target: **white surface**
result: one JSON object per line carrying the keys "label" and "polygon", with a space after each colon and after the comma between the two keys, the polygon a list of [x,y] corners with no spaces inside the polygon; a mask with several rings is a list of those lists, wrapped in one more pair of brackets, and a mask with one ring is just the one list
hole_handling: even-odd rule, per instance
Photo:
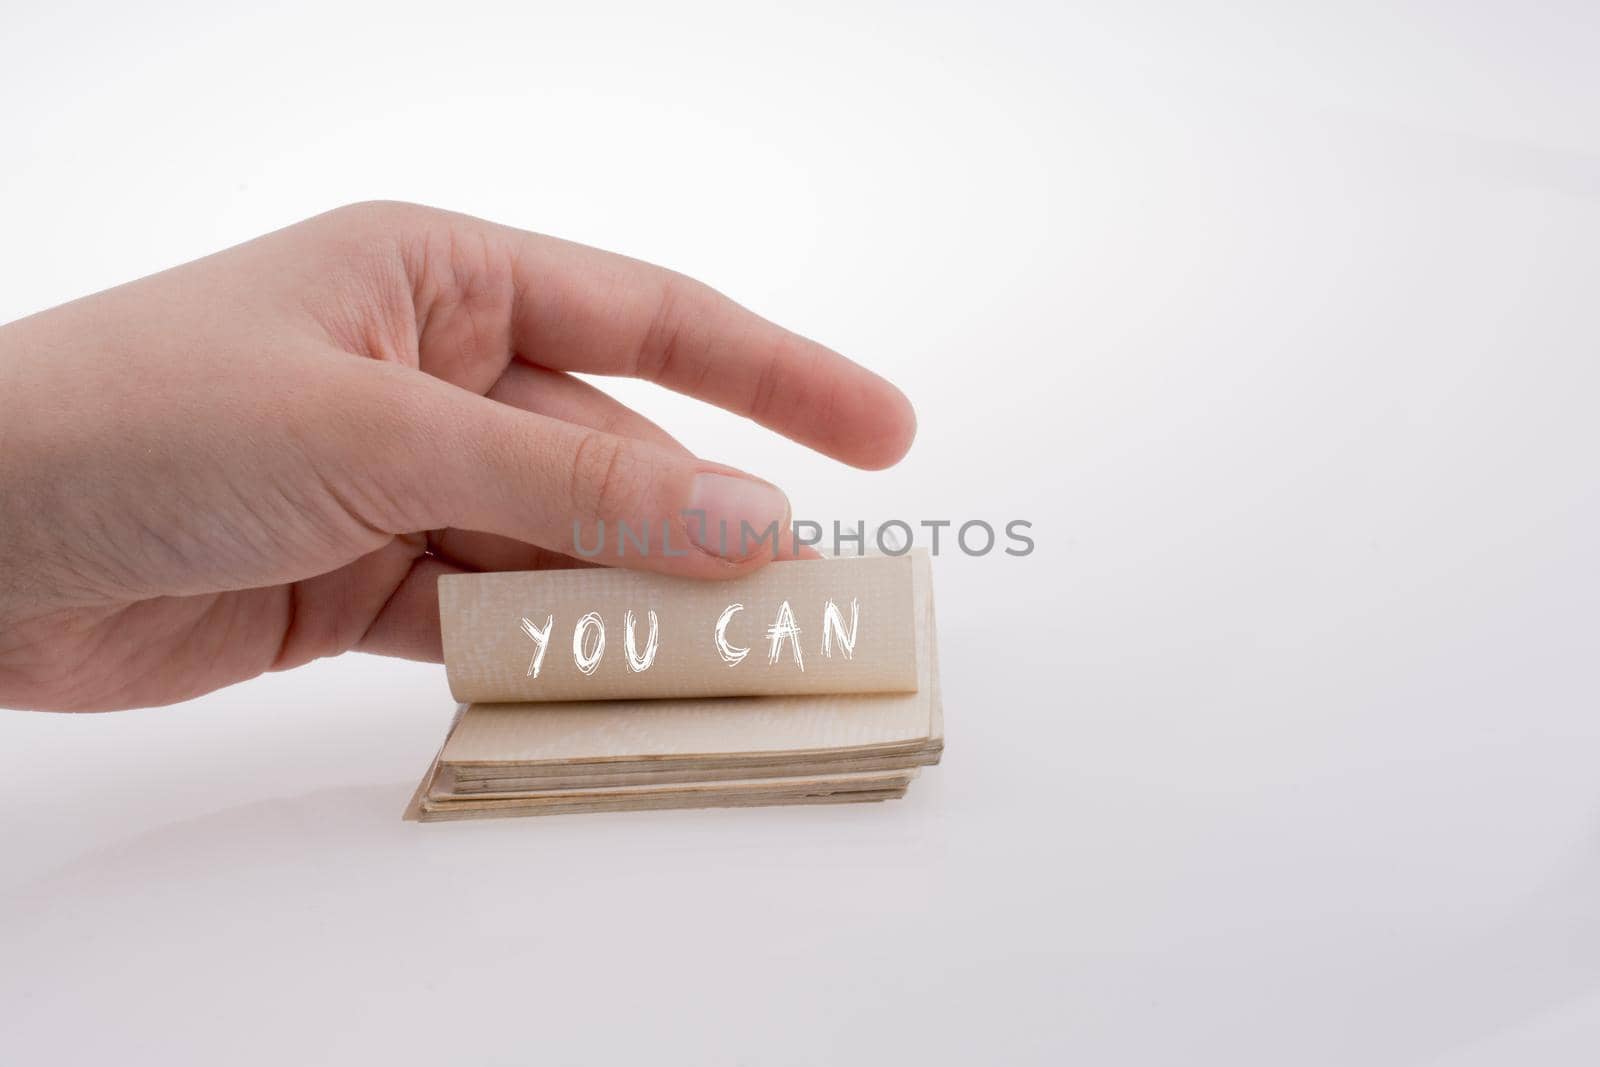
{"label": "white surface", "polygon": [[863,808],[609,815],[419,827],[397,819],[451,712],[440,669],[351,656],[160,711],[89,717],[0,714],[0,765],[9,798],[0,838],[0,1058],[20,1063],[1052,1063],[1417,1064],[1593,1063],[1600,1054],[1600,690],[1596,677],[1600,224],[1600,37],[1594,5],[1380,5],[1145,7],[807,5],[792,15],[724,7],[286,4],[152,16],[133,4],[32,5],[6,13],[0,40],[0,320],[181,261],[344,201],[385,195],[436,203],[671,263],[903,382],[923,420],[913,457],[889,474],[852,473],[677,397],[619,389],[701,451],[775,478],[814,517],[1033,519],[1040,550],[1027,560],[942,558],[937,571],[950,748],[905,801]]}

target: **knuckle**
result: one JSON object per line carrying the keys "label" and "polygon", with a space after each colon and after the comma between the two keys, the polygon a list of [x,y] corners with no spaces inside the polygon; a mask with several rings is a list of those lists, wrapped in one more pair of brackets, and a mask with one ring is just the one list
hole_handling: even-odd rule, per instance
{"label": "knuckle", "polygon": [[397,472],[421,472],[430,468],[430,452],[449,438],[449,427],[430,403],[419,374],[389,363],[361,364],[350,381],[328,391],[321,404],[310,405],[297,437],[314,470],[321,472],[316,482],[324,497],[366,529],[393,533],[430,527],[430,506],[439,503],[439,493],[418,493],[408,478],[396,477]]}
{"label": "knuckle", "polygon": [[678,377],[683,359],[687,319],[693,307],[704,302],[709,289],[687,276],[665,271],[660,279],[655,309],[637,347],[633,376],[646,380],[659,382]]}
{"label": "knuckle", "polygon": [[638,489],[641,465],[626,442],[601,432],[589,431],[579,438],[572,467],[572,504],[576,514],[609,517],[621,517],[626,515]]}
{"label": "knuckle", "polygon": [[745,406],[747,416],[766,423],[772,419],[776,405],[783,395],[780,385],[784,366],[781,355],[775,352],[767,354],[767,358],[762,361],[759,371],[751,389],[750,397]]}
{"label": "knuckle", "polygon": [[407,202],[388,200],[370,200],[348,204],[334,209],[323,216],[327,220],[345,226],[360,229],[381,231],[428,217],[433,211],[425,206]]}
{"label": "knuckle", "polygon": [[372,261],[393,262],[396,257],[409,264],[438,228],[441,213],[425,206],[395,201],[365,201],[337,208],[311,220],[324,248],[343,261]]}

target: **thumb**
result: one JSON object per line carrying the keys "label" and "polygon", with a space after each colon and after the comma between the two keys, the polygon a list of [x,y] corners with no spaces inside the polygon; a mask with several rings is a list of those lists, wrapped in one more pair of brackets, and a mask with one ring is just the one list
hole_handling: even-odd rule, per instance
{"label": "thumb", "polygon": [[410,369],[378,365],[365,401],[378,407],[376,439],[363,443],[356,467],[384,499],[403,501],[402,513],[420,529],[451,527],[493,533],[589,561],[703,578],[731,577],[793,552],[788,499],[778,488],[749,474],[650,443],[523,411]]}

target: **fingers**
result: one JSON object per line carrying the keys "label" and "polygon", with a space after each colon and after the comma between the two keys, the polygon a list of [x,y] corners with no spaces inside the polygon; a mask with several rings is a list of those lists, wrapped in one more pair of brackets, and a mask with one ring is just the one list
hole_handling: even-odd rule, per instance
{"label": "fingers", "polygon": [[[657,445],[687,454],[687,450],[666,431],[600,390],[568,374],[516,361],[507,367],[499,381],[488,391],[489,398],[530,412]],[[447,529],[430,539],[430,549],[448,561],[472,570],[489,571],[567,568],[594,565],[588,561],[517,540],[473,530]]]}
{"label": "fingers", "polygon": [[359,651],[394,657],[431,662],[443,662],[437,588],[440,575],[460,572],[459,568],[428,556],[418,557],[354,646]]}
{"label": "fingers", "polygon": [[521,362],[511,363],[487,394],[489,398],[534,413],[683,452],[688,451],[664,429],[599,389],[568,374]]}
{"label": "fingers", "polygon": [[354,393],[346,398],[363,412],[360,421],[374,430],[355,438],[343,465],[350,483],[336,487],[339,498],[391,500],[407,529],[461,528],[486,532],[594,562],[635,567],[699,577],[725,577],[751,570],[774,556],[772,539],[790,527],[789,505],[781,490],[741,472],[700,460],[683,451],[527,412],[400,367],[362,363],[352,368]]}
{"label": "fingers", "polygon": [[565,369],[644,378],[750,418],[782,434],[853,465],[876,469],[897,462],[909,447],[916,426],[910,404],[893,385],[826,347],[770,323],[702,284],[645,263],[548,238],[512,235],[517,248],[513,261],[522,297],[514,311],[513,330],[520,352],[539,362]]}
{"label": "fingers", "polygon": [[337,654],[356,645],[374,617],[381,612],[390,591],[411,571],[424,550],[421,537],[391,538],[383,546],[339,568],[291,584],[285,605],[284,628],[271,669],[280,670],[295,667],[320,657]]}
{"label": "fingers", "polygon": [[[688,450],[654,423],[594,387],[567,374],[516,362],[487,394],[489,398],[534,413],[645,442],[688,455]],[[480,531],[450,528],[430,538],[429,547],[438,556],[455,565],[477,571],[532,570],[594,566],[598,561],[564,554],[536,545]],[[818,554],[807,546],[794,550],[791,531],[785,531],[776,558],[815,558]]]}
{"label": "fingers", "polygon": [[438,558],[466,570],[479,572],[569,569],[600,565],[592,561],[567,555],[518,540],[478,531],[449,528],[429,537],[429,548]]}
{"label": "fingers", "polygon": [[[447,274],[454,296],[434,302],[449,309],[484,305],[484,291],[505,291],[509,305],[511,345],[522,359],[554,369],[644,378],[746,416],[786,436],[855,466],[875,469],[891,465],[905,454],[915,433],[915,418],[908,400],[890,383],[829,349],[763,319],[706,286],[675,273],[628,258],[462,216],[430,212],[445,253],[421,257],[433,274]],[[418,286],[418,292],[439,290],[436,282]]]}

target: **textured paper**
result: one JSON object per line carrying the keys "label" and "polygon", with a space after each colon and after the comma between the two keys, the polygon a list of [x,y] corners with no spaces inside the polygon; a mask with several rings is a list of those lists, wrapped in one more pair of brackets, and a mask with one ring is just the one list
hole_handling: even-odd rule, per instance
{"label": "textured paper", "polygon": [[[406,817],[423,821],[645,809],[870,802],[901,797],[920,766],[938,762],[943,746],[943,717],[929,564],[925,553],[908,557],[910,604],[900,623],[909,637],[914,691],[899,692],[473,704],[459,708],[444,745],[414,795]],[[861,561],[814,561],[799,565],[825,569]]]}
{"label": "textured paper", "polygon": [[831,792],[782,794],[769,792],[739,794],[721,793],[684,794],[670,797],[570,801],[542,799],[530,800],[508,799],[477,803],[439,803],[423,800],[407,817],[422,822],[517,816],[575,814],[607,812],[722,807],[786,806],[873,802],[904,797],[906,786],[896,788],[876,789],[849,789]]}
{"label": "textured paper", "polygon": [[[470,777],[475,767],[515,767],[520,775],[530,766],[556,764],[567,770],[612,762],[629,764],[629,772],[651,763],[780,761],[852,754],[859,756],[922,752],[943,742],[928,560],[921,555],[903,559],[910,567],[912,599],[902,623],[912,645],[912,660],[923,665],[913,680],[914,692],[762,697],[758,699],[694,699],[501,704],[472,704],[462,713],[442,751],[439,761]],[[842,561],[795,564],[827,570]]]}
{"label": "textured paper", "polygon": [[471,705],[446,746],[444,760],[453,765],[478,763],[580,763],[720,755],[785,754],[918,746],[928,737],[930,718],[927,694],[798,696],[744,699],[538,704]]}
{"label": "textured paper", "polygon": [[866,790],[900,789],[907,786],[916,773],[915,768],[889,771],[779,776],[759,779],[733,779],[720,781],[618,785],[606,785],[576,789],[557,789],[509,790],[493,796],[461,796],[430,789],[427,795],[428,802],[437,805],[478,805],[487,801],[510,800],[534,800],[575,803],[615,800],[645,801],[693,796],[715,799],[731,796],[825,795],[830,793]]}
{"label": "textured paper", "polygon": [[489,777],[469,777],[454,768],[442,767],[434,782],[430,796],[472,797],[554,789],[579,789],[604,786],[707,782],[765,777],[812,776],[857,772],[907,770],[937,763],[940,751],[925,747],[914,752],[884,755],[854,756],[848,753],[825,753],[809,759],[735,763],[711,760],[660,764],[645,762],[631,764],[609,763],[587,769],[593,773],[570,773],[582,767],[532,765],[516,773],[495,769]]}
{"label": "textured paper", "polygon": [[[726,582],[708,582],[604,568],[443,576],[438,580],[444,655],[451,692],[461,702],[572,702],[804,694],[909,692],[918,686],[913,586],[916,567],[926,567],[925,553],[902,555],[772,563],[750,576]],[[574,626],[588,613],[598,613],[605,626],[605,651],[592,674],[583,674],[573,659]],[[824,608],[831,599],[849,628],[852,601],[860,607],[854,648],[848,656],[834,634],[829,655],[822,654]],[[652,666],[639,673],[630,669],[625,644],[624,612],[635,615],[635,649],[643,654],[652,609],[659,624],[659,646]],[[792,643],[784,640],[773,663],[768,632],[786,601],[800,630],[801,663],[794,663]],[[715,640],[717,620],[731,604],[743,605],[727,626],[728,644],[750,649],[738,664],[726,662]],[[530,671],[537,645],[522,629],[523,618],[540,630],[551,617],[554,624],[536,677]],[[566,715],[576,730],[581,716]]]}

